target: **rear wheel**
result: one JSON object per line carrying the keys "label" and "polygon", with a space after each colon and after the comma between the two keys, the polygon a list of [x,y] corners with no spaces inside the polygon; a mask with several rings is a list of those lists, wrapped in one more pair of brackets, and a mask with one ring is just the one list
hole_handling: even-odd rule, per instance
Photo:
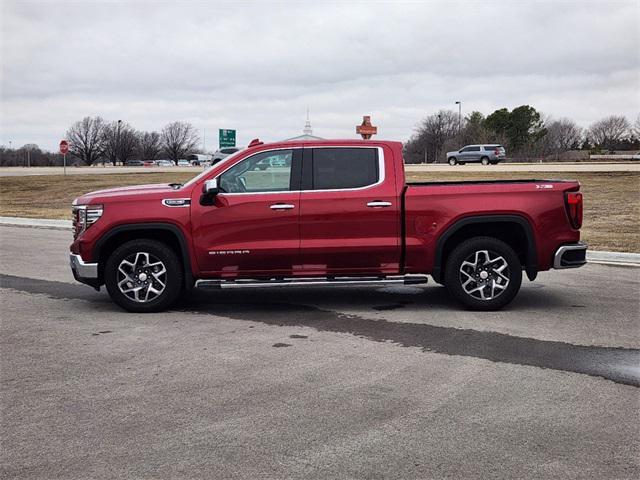
{"label": "rear wheel", "polygon": [[152,312],[165,310],[171,306],[181,293],[183,281],[182,269],[177,256],[174,251],[165,244],[154,240],[139,239],[127,242],[118,247],[109,257],[106,263],[104,272],[106,288],[112,300],[121,307],[131,312]]}
{"label": "rear wheel", "polygon": [[490,161],[489,163],[489,158],[487,157],[482,157],[481,160],[482,165],[489,165]]}
{"label": "rear wheel", "polygon": [[448,160],[449,165],[453,166],[457,164],[457,159],[454,157],[450,157]]}
{"label": "rear wheel", "polygon": [[511,302],[520,289],[522,278],[521,264],[517,255],[511,247],[503,241],[490,237],[475,237],[461,243],[452,251],[447,260],[445,268],[445,284],[451,295],[471,310],[498,310]]}

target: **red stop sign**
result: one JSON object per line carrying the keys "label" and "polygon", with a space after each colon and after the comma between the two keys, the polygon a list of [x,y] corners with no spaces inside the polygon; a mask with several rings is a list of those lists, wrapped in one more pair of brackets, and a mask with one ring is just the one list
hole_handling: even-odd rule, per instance
{"label": "red stop sign", "polygon": [[67,141],[62,139],[59,145],[59,150],[61,154],[67,154],[69,150],[69,146]]}

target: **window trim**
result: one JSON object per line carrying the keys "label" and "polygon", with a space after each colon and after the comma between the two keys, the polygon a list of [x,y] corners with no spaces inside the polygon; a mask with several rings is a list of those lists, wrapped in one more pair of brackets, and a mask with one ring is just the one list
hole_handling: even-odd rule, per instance
{"label": "window trim", "polygon": [[[253,195],[266,195],[296,193],[325,192],[331,192],[354,191],[365,190],[376,187],[384,182],[386,177],[384,149],[380,146],[354,145],[353,146],[335,145],[321,145],[317,146],[300,147],[292,146],[270,149],[257,152],[253,155],[248,156],[238,162],[231,165],[214,177],[217,179],[227,171],[243,161],[248,159],[255,155],[267,152],[275,152],[281,150],[291,150],[294,152],[299,149],[304,156],[304,151],[318,148],[360,148],[377,149],[378,157],[379,176],[378,181],[372,184],[361,187],[337,189],[302,189],[266,192],[239,192],[233,193],[221,192],[217,195],[224,196]],[[293,179],[294,172],[292,164],[291,174]]]}

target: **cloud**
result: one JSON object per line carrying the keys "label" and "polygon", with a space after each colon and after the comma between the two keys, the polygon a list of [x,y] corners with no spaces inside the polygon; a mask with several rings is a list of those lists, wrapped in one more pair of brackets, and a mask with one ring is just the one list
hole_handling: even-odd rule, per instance
{"label": "cloud", "polygon": [[574,118],[584,126],[603,116],[616,113],[634,118],[640,110],[640,60],[639,3],[631,1],[603,3],[593,2],[428,2],[335,2],[243,2],[213,3],[105,2],[2,3],[2,119],[0,143],[17,145],[32,142],[53,150],[71,122],[89,114],[125,120],[140,129],[157,130],[172,120],[185,120],[206,131],[211,147],[219,128],[237,128],[240,143],[257,137],[272,141],[300,133],[308,105],[316,134],[326,137],[353,137],[362,114],[371,114],[382,138],[407,139],[419,119],[441,108],[455,108],[454,102],[460,99],[466,112],[476,109],[488,113],[497,108],[529,103],[550,116]]}

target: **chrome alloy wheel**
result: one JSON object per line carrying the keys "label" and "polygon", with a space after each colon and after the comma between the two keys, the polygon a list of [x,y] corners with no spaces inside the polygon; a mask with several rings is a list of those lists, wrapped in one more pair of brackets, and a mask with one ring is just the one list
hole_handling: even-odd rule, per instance
{"label": "chrome alloy wheel", "polygon": [[507,261],[501,256],[493,252],[486,250],[479,250],[467,257],[460,267],[460,280],[463,290],[470,296],[480,300],[491,300],[502,294],[509,284],[510,280],[510,271]]}
{"label": "chrome alloy wheel", "polygon": [[161,295],[165,289],[167,278],[167,271],[165,265],[157,257],[145,252],[138,252],[128,256],[118,265],[117,284],[119,291],[135,302],[144,303],[152,301]]}

